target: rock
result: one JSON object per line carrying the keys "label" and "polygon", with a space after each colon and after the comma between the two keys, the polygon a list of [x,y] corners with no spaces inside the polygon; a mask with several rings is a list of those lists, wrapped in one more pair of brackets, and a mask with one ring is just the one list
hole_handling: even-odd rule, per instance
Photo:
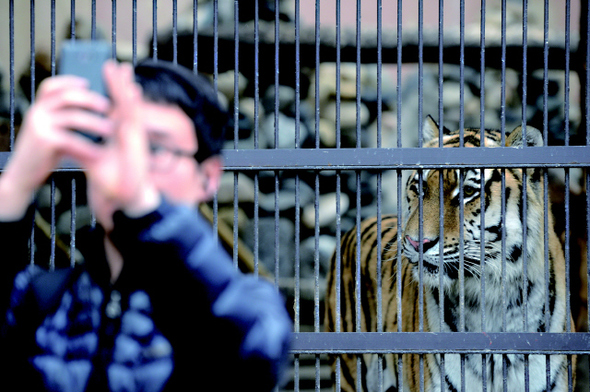
{"label": "rock", "polygon": [[[235,76],[235,72],[232,70],[219,74],[217,82],[218,87],[218,91],[224,94],[232,108],[234,106],[235,88],[234,84]],[[238,90],[239,96],[241,96],[247,84],[246,78],[240,73],[238,73]]]}
{"label": "rock", "polygon": [[[234,202],[234,172],[227,172],[222,175],[219,188],[217,195],[218,201],[221,204],[229,204]],[[247,202],[254,203],[255,191],[254,181],[243,173],[238,173],[238,202],[241,203]]]}
{"label": "rock", "polygon": [[[316,242],[315,236],[311,236],[301,242],[300,251],[301,264],[300,267],[300,277],[304,279],[309,278],[315,278]],[[320,277],[325,277],[330,265],[330,260],[337,244],[335,237],[328,235],[320,235],[318,238],[318,243],[317,254],[319,265],[319,273]]]}
{"label": "rock", "polygon": [[299,132],[299,136],[300,144],[308,136],[307,132],[307,128],[304,124],[300,122],[298,127],[295,119],[279,112],[276,120],[274,114],[269,115],[266,117],[261,125],[261,135],[265,138],[260,140],[261,144],[261,148],[275,148],[275,121],[278,121],[278,148],[296,148],[295,139],[296,132]]}
{"label": "rock", "polygon": [[[318,204],[319,204],[319,210],[318,223],[319,227],[324,227],[329,225],[337,219],[336,209],[337,193],[329,193],[320,196]],[[314,203],[303,207],[302,222],[307,228],[315,228],[315,208]],[[340,196],[340,211],[342,215],[349,207],[349,197],[343,193]]]}
{"label": "rock", "polygon": [[294,263],[293,259],[294,251],[294,242],[295,230],[294,225],[288,218],[279,218],[278,225],[278,248],[275,252],[276,238],[276,223],[274,217],[261,217],[258,222],[258,228],[254,227],[253,221],[249,222],[249,227],[244,234],[244,241],[253,252],[255,248],[254,238],[256,229],[258,229],[258,253],[259,260],[270,273],[275,274],[276,256],[278,252],[278,261],[279,277],[285,277],[292,278],[294,274]]}

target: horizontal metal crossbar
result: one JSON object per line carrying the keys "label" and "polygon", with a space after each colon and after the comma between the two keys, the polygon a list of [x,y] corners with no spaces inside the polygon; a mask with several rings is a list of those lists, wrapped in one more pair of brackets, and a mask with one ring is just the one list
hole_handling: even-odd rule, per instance
{"label": "horizontal metal crossbar", "polygon": [[[590,166],[590,146],[552,146],[546,147],[513,148],[355,148],[333,149],[259,149],[223,150],[226,170],[238,171],[243,170],[346,170],[369,169],[394,169],[471,168],[485,168],[496,167],[511,168],[534,167],[558,167],[565,168]],[[60,171],[79,170],[75,163],[67,162],[60,167]],[[0,169],[4,168],[9,157],[10,152],[0,152]]]}
{"label": "horizontal metal crossbar", "polygon": [[292,352],[296,354],[312,353],[321,354],[331,354],[352,353],[356,354],[371,353],[441,353],[518,354],[590,354],[590,333],[479,333],[469,332],[435,333],[417,332],[407,333],[347,332],[341,333],[310,332],[293,334]]}
{"label": "horizontal metal crossbar", "polygon": [[224,150],[226,170],[328,170],[341,169],[345,170],[364,169],[407,169],[444,167],[449,168],[488,167],[590,167],[590,147],[574,146],[562,147],[534,147],[521,149],[513,148],[373,148],[351,149],[279,149],[257,150]]}

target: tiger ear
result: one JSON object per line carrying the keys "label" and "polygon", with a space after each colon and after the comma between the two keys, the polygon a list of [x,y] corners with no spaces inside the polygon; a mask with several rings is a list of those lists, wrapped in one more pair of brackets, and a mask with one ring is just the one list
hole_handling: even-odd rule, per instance
{"label": "tiger ear", "polygon": [[434,139],[438,139],[440,131],[438,124],[435,121],[430,115],[427,115],[423,123],[422,130],[423,135],[423,139],[427,142]]}
{"label": "tiger ear", "polygon": [[[543,146],[543,140],[541,132],[537,129],[530,126],[526,126],[526,145],[531,147],[538,146]],[[523,130],[522,126],[518,126],[513,130],[507,138],[505,143],[507,147],[523,147]]]}
{"label": "tiger ear", "polygon": [[[434,139],[438,140],[440,132],[440,127],[433,118],[429,115],[427,115],[424,121],[422,129],[424,142],[430,141]],[[447,128],[443,126],[443,135],[448,135],[452,132]]]}

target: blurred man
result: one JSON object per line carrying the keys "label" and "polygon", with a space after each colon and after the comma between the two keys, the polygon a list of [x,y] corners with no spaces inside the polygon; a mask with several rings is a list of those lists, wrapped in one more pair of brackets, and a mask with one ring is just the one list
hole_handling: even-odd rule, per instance
{"label": "blurred man", "polygon": [[[218,104],[215,93],[205,79],[171,63],[147,61],[133,69],[129,64],[106,63],[103,74],[110,98],[88,91],[86,80],[71,76],[57,76],[44,81],[26,116],[9,163],[0,178],[0,236],[4,248],[2,283],[2,352],[10,364],[2,368],[2,378],[12,389],[64,391],[91,391],[236,390],[271,390],[277,381],[288,350],[291,324],[279,294],[270,284],[235,271],[226,253],[218,247],[208,224],[199,216],[195,205],[210,198],[217,190],[222,169],[220,152],[227,115]],[[32,215],[31,196],[65,157],[77,160],[86,172],[89,203],[99,223],[83,253],[86,262],[71,269],[48,272],[36,266],[26,267]],[[96,143],[73,129],[92,135],[103,143]]]}

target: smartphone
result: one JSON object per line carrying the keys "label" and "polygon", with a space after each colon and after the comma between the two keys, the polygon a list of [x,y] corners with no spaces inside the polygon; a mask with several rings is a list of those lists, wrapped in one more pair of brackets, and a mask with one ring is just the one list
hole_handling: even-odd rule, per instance
{"label": "smartphone", "polygon": [[[66,75],[75,75],[88,79],[90,84],[89,88],[103,95],[107,95],[106,89],[102,75],[103,64],[111,57],[111,47],[106,41],[96,40],[68,40],[62,44],[59,61],[58,73]],[[90,133],[83,130],[72,130],[75,132],[88,138],[98,144],[104,144],[106,141],[102,136]]]}

